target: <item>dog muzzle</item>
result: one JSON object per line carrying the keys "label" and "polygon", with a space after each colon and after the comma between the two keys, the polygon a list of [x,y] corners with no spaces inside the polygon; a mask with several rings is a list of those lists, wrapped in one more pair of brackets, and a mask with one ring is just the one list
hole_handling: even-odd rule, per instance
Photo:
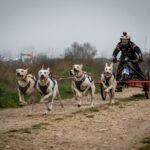
{"label": "dog muzzle", "polygon": [[105,74],[108,78],[109,76],[110,78],[111,74],[110,72],[106,72]]}
{"label": "dog muzzle", "polygon": [[46,79],[47,78],[43,75],[41,75],[40,78],[41,81],[45,81]]}
{"label": "dog muzzle", "polygon": [[74,72],[77,73],[79,72],[79,69],[78,71],[75,67],[74,70]]}
{"label": "dog muzzle", "polygon": [[80,71],[75,68],[74,67],[74,72],[77,77]]}
{"label": "dog muzzle", "polygon": [[19,73],[17,73],[17,77],[20,79],[22,79],[24,76]]}

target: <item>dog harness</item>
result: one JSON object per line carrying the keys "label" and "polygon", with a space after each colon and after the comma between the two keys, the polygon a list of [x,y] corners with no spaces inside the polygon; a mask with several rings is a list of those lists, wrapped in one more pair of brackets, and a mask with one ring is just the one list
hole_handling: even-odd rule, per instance
{"label": "dog harness", "polygon": [[29,88],[30,84],[30,81],[25,87],[21,87],[19,84],[19,91],[20,89],[22,96],[24,94],[25,95],[28,88]]}
{"label": "dog harness", "polygon": [[75,81],[76,88],[80,91],[83,92],[85,90],[81,89],[81,85],[85,80],[85,74],[84,76],[81,80],[77,81]]}
{"label": "dog harness", "polygon": [[33,77],[29,77],[35,81],[34,88],[35,88],[37,83],[37,79],[34,75]]}
{"label": "dog harness", "polygon": [[106,77],[104,74],[105,80],[105,85],[108,86],[109,86],[109,82],[112,76],[112,74],[110,77]]}
{"label": "dog harness", "polygon": [[[43,86],[38,83],[38,85],[41,91],[41,93],[45,95],[48,94],[47,89],[50,83],[49,81],[47,84],[48,85]],[[53,83],[52,91],[54,89],[55,85],[56,84],[54,78],[53,80],[52,76],[49,77]]]}
{"label": "dog harness", "polygon": [[[19,84],[19,90],[22,92],[20,93],[25,95],[27,90],[28,89],[30,85],[30,80],[29,82],[25,87],[21,87]],[[37,81],[36,78],[29,76],[29,79],[30,77],[33,81],[34,79],[35,84],[34,85],[34,89],[36,86]],[[25,80],[21,80],[25,82],[27,81]]]}
{"label": "dog harness", "polygon": [[48,94],[47,91],[48,86],[49,86],[49,82],[48,81],[47,85],[43,86],[41,86],[38,82],[38,85],[41,91],[41,93],[45,95]]}
{"label": "dog harness", "polygon": [[[85,74],[84,76],[81,80],[77,81],[75,81],[76,88],[81,92],[82,92],[86,89],[81,89],[81,85],[85,80],[86,79]],[[89,75],[88,77],[89,81],[92,82],[94,80],[90,80]],[[89,90],[91,89],[90,87]]]}

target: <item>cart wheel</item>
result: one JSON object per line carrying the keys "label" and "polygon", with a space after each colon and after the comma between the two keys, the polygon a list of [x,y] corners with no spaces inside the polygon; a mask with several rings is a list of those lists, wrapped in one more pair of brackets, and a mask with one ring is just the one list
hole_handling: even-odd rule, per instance
{"label": "cart wheel", "polygon": [[150,80],[150,72],[146,70],[144,74],[145,74],[145,76],[146,80]]}
{"label": "cart wheel", "polygon": [[150,85],[145,84],[144,86],[145,96],[147,99],[150,99]]}
{"label": "cart wheel", "polygon": [[[145,82],[144,86],[145,96],[147,99],[150,99],[150,84],[146,84]],[[146,74],[146,79],[149,80],[150,80],[150,72],[147,71]]]}
{"label": "cart wheel", "polygon": [[106,100],[106,96],[103,85],[101,83],[100,85],[100,92],[102,99],[102,100]]}

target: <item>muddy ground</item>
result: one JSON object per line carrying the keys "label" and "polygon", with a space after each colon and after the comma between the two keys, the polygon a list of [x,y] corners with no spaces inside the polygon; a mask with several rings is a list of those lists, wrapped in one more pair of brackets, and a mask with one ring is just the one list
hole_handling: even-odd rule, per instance
{"label": "muddy ground", "polygon": [[31,106],[27,106],[19,108],[14,108],[4,109],[0,110],[0,150],[10,149],[11,150],[136,150],[138,149],[140,140],[146,136],[150,136],[150,100],[128,101],[128,97],[141,92],[141,89],[132,89],[128,88],[121,93],[117,93],[116,96],[117,104],[112,106],[107,103],[110,101],[101,101],[100,95],[96,95],[95,100],[95,109],[89,109],[90,98],[84,98],[82,107],[78,108],[77,103],[74,99],[68,99],[63,101],[64,105],[64,108],[61,108],[58,101],[55,101],[53,109],[46,117],[42,114],[45,110],[45,104],[36,104],[34,107],[33,117],[28,117],[27,115],[29,111]]}

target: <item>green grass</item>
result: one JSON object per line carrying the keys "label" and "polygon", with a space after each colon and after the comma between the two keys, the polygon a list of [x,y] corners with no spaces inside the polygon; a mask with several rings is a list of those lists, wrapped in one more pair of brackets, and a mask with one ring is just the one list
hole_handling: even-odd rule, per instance
{"label": "green grass", "polygon": [[147,145],[143,147],[138,150],[150,150],[150,145]]}
{"label": "green grass", "polygon": [[89,111],[94,112],[99,112],[99,109],[96,107],[92,107],[94,108],[89,108]]}
{"label": "green grass", "polygon": [[96,87],[95,93],[97,94],[100,93],[100,85],[96,85],[98,84],[95,85]]}
{"label": "green grass", "polygon": [[[18,107],[20,106],[18,93],[17,89],[12,90],[4,89],[0,88],[0,108],[5,108],[14,107]],[[40,98],[40,95],[37,93],[35,96],[34,100],[36,101],[34,102],[39,102]],[[25,100],[26,102],[29,98],[28,96],[25,96]]]}
{"label": "green grass", "polygon": [[134,101],[138,101],[146,99],[145,98],[144,94],[136,94],[132,96],[127,98],[123,98],[122,101],[127,101],[125,102]]}
{"label": "green grass", "polygon": [[136,94],[132,96],[128,99],[134,100],[138,100],[145,99],[145,98],[144,94]]}
{"label": "green grass", "polygon": [[12,107],[16,107],[19,106],[19,100],[17,91],[14,91],[2,89],[0,87],[0,108]]}
{"label": "green grass", "polygon": [[70,68],[63,68],[59,70],[58,74],[63,77],[69,77],[70,75]]}
{"label": "green grass", "polygon": [[[19,98],[17,89],[13,89],[12,91],[12,89],[0,88],[0,108],[16,107],[19,107]],[[60,94],[62,98],[62,99],[66,99],[71,98],[73,97],[73,93],[71,88],[71,84],[69,83],[61,83],[59,86]],[[37,92],[34,98],[35,102],[39,102],[40,98],[40,94]],[[100,92],[99,91],[99,87],[97,84],[96,89],[96,93]],[[27,96],[25,96],[25,100],[27,101],[29,97]]]}
{"label": "green grass", "polygon": [[147,137],[143,139],[142,142],[142,143],[145,145],[138,150],[150,150],[150,137]]}
{"label": "green grass", "polygon": [[38,124],[32,125],[32,129],[44,129],[46,128],[42,126],[48,125],[48,123],[40,123]]}
{"label": "green grass", "polygon": [[30,134],[34,131],[37,131],[41,129],[45,129],[46,131],[46,126],[50,124],[47,123],[40,123],[36,124],[33,125],[29,128],[14,129],[12,129],[6,132],[4,132],[4,134],[11,133],[9,134],[14,133],[26,133]]}
{"label": "green grass", "polygon": [[64,99],[73,97],[73,93],[71,87],[71,85],[69,84],[62,84],[60,85],[59,86],[60,94],[63,100]]}

